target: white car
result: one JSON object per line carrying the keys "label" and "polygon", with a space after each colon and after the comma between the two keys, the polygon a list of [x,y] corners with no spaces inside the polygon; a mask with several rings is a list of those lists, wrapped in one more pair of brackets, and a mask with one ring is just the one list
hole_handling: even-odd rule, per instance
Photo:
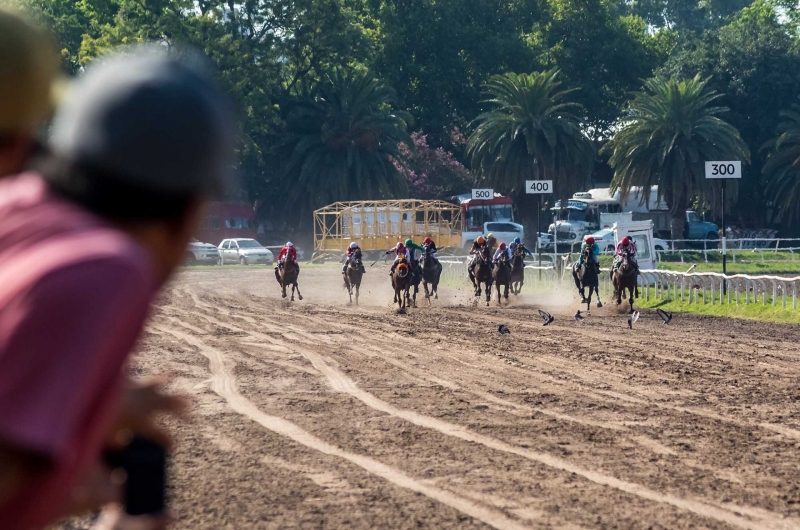
{"label": "white car", "polygon": [[218,248],[219,254],[219,264],[238,263],[242,265],[259,264],[270,264],[274,262],[274,256],[272,252],[253,239],[237,238],[235,239],[226,239],[221,242]]}
{"label": "white car", "polygon": [[[601,252],[608,252],[613,253],[616,249],[613,229],[603,229],[587,237],[593,237],[595,241],[599,246]],[[668,250],[670,248],[665,240],[657,238],[653,238],[654,247],[656,251],[661,251]]]}
{"label": "white car", "polygon": [[184,259],[184,263],[187,265],[206,264],[216,264],[219,259],[219,253],[217,247],[208,243],[201,242],[196,239],[192,239],[187,248]]}

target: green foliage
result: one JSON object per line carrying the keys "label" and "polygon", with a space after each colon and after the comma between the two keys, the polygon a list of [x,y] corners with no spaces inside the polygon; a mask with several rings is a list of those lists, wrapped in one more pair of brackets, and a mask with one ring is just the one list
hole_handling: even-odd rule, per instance
{"label": "green foliage", "polygon": [[586,129],[596,141],[611,137],[611,128],[616,121],[631,91],[639,88],[642,79],[651,76],[654,70],[666,59],[674,44],[674,35],[666,29],[650,35],[644,21],[639,17],[631,15],[624,16],[615,3],[608,0],[550,0],[546,5],[542,20],[536,23],[532,32],[527,35],[527,41],[545,68],[559,68],[568,86],[581,87],[574,97],[586,110]]}
{"label": "green foliage", "polygon": [[[609,162],[615,172],[611,188],[627,194],[633,186],[642,186],[648,190],[657,185],[659,198],[663,197],[672,208],[674,219],[683,219],[683,213],[693,198],[712,199],[712,189],[704,174],[704,160],[749,160],[749,150],[734,127],[717,116],[729,110],[714,104],[721,96],[706,87],[708,80],[702,80],[699,75],[684,81],[653,78],[645,81],[645,90],[636,94],[624,119],[620,130],[604,149],[612,153]],[[673,222],[673,239],[682,239],[683,224]]]}
{"label": "green foliage", "polygon": [[784,120],[779,124],[777,137],[765,145],[764,149],[768,151],[769,155],[763,168],[763,172],[768,181],[767,193],[777,207],[780,215],[790,224],[800,218],[800,105],[793,104],[792,109],[780,112]]}
{"label": "green foliage", "polygon": [[299,207],[306,212],[336,201],[391,198],[401,196],[407,190],[405,180],[393,163],[402,159],[399,144],[414,146],[406,130],[407,113],[393,110],[396,100],[394,91],[368,74],[352,71],[336,70],[314,98],[297,100],[290,105],[287,118],[288,136],[280,150],[285,152],[285,172],[279,177],[284,183],[282,196],[295,208]]}
{"label": "green foliage", "polygon": [[518,192],[526,180],[553,179],[556,193],[565,197],[585,185],[594,156],[593,147],[580,128],[582,107],[571,98],[573,90],[562,90],[557,69],[539,73],[495,75],[485,84],[484,93],[490,98],[485,102],[493,108],[475,119],[476,128],[467,142],[467,153],[471,158],[473,170],[479,179],[506,193]]}

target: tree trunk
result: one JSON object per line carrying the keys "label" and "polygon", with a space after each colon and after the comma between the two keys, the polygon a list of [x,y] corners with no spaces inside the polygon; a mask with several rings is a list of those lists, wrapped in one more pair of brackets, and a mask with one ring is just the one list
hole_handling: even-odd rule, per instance
{"label": "tree trunk", "polygon": [[[676,240],[685,239],[684,231],[686,222],[686,209],[681,207],[677,212],[673,211],[671,221],[671,239]],[[685,248],[685,242],[682,241],[674,243],[676,249],[681,249]]]}
{"label": "tree trunk", "polygon": [[538,200],[535,195],[525,193],[523,187],[523,193],[518,193],[515,202],[517,206],[518,222],[523,225],[525,236],[524,242],[527,248],[533,251],[537,248],[538,237],[537,228],[537,218]]}

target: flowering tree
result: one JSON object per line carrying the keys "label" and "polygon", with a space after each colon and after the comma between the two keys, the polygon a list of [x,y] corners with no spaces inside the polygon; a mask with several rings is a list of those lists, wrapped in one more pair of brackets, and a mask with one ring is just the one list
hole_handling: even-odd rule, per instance
{"label": "flowering tree", "polygon": [[471,188],[471,180],[468,170],[447,151],[442,148],[432,149],[427,142],[427,136],[418,131],[411,135],[414,147],[413,151],[405,144],[400,144],[399,149],[405,161],[405,165],[395,162],[396,167],[406,180],[411,196],[420,199],[436,199],[463,193]]}

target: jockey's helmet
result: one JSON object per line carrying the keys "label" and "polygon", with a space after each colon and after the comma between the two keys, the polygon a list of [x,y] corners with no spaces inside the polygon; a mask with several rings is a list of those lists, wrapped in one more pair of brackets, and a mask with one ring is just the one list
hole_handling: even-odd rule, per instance
{"label": "jockey's helmet", "polygon": [[411,238],[407,238],[404,243],[406,247],[410,246],[414,243],[413,242]]}
{"label": "jockey's helmet", "polygon": [[430,237],[426,237],[423,242],[425,244],[429,245],[433,243],[433,241]]}
{"label": "jockey's helmet", "polygon": [[594,238],[590,236],[591,237],[587,237],[585,241],[587,245],[593,245],[595,242]]}
{"label": "jockey's helmet", "polygon": [[504,250],[506,248],[506,244],[507,243],[504,242],[500,243],[499,248],[499,249]]}
{"label": "jockey's helmet", "polygon": [[494,238],[493,233],[489,233],[487,236],[488,239],[492,239]]}
{"label": "jockey's helmet", "polygon": [[289,242],[287,242],[285,246],[288,248],[290,248],[294,247],[293,243]]}
{"label": "jockey's helmet", "polygon": [[630,244],[630,240],[628,237],[624,237],[621,241],[621,243],[623,246],[627,246]]}
{"label": "jockey's helmet", "polygon": [[521,245],[521,239],[518,237],[517,236],[514,240],[514,243],[519,245],[520,243]]}
{"label": "jockey's helmet", "polygon": [[356,242],[351,242],[349,246],[350,249],[354,249],[358,248],[358,246]]}
{"label": "jockey's helmet", "polygon": [[476,240],[477,243],[479,244],[483,244],[487,241],[486,240],[483,236],[479,236]]}

